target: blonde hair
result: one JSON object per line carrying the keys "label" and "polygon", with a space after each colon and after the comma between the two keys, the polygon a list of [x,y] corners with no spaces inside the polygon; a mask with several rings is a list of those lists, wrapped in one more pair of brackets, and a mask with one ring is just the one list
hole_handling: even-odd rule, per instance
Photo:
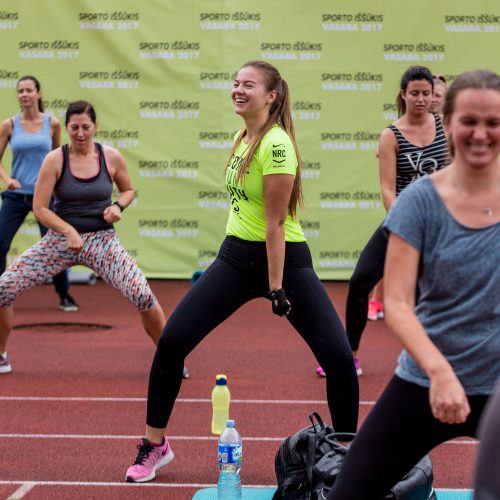
{"label": "blonde hair", "polygon": [[[276,124],[283,128],[290,138],[292,142],[297,158],[298,164],[293,187],[289,202],[288,209],[289,215],[295,218],[297,214],[297,206],[303,207],[303,198],[301,182],[301,156],[296,142],[291,110],[288,86],[286,82],[281,76],[276,68],[267,62],[258,60],[253,60],[247,62],[240,67],[240,70],[246,67],[252,67],[257,69],[264,75],[265,79],[266,90],[271,91],[276,91],[277,96],[270,109],[268,118],[257,135],[248,148],[248,152],[239,164],[237,172],[237,180],[244,185],[245,178],[245,174],[262,139],[269,130]],[[246,134],[246,130],[243,130],[238,136],[230,153],[226,169],[228,168],[231,160]]]}

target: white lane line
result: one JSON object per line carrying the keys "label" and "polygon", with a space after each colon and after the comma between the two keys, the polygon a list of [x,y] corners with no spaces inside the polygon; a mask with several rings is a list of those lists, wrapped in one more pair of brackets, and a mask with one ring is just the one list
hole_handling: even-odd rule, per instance
{"label": "white lane line", "polygon": [[[94,440],[98,439],[115,440],[137,440],[142,438],[142,436],[126,435],[82,435],[60,434],[24,434],[15,433],[11,434],[0,434],[0,439],[81,439]],[[217,441],[219,437],[215,436],[170,436],[169,434],[168,439],[174,441]],[[275,437],[245,437],[244,441],[251,441],[264,442],[268,441],[273,442],[280,442],[285,438]]]}
{"label": "white lane line", "polygon": [[[81,482],[59,481],[26,481],[16,480],[10,481],[4,480],[0,480],[0,485],[14,485],[28,483],[34,486],[80,486],[107,487],[144,488],[211,488],[216,487],[216,484],[188,483],[137,483],[115,482]],[[461,489],[437,488],[437,492],[473,492],[473,489]],[[276,488],[276,484],[264,485],[250,485],[245,484],[245,487],[260,489]]]}
{"label": "white lane line", "polygon": [[[63,401],[70,402],[74,401],[83,402],[139,402],[143,403],[147,401],[146,398],[105,397],[53,397],[31,396],[0,396],[0,401]],[[257,400],[247,399],[243,400],[239,399],[233,399],[230,403],[245,404],[298,405],[312,405],[327,404],[326,400],[273,400],[255,399]],[[177,398],[176,403],[211,403],[211,400],[206,398]],[[360,405],[374,406],[375,401],[360,401]]]}
{"label": "white lane line", "polygon": [[[6,499],[9,500],[19,500],[22,498],[30,491],[34,488],[36,484],[33,482],[29,481],[24,483],[11,495]],[[17,482],[13,484],[18,484]]]}
{"label": "white lane line", "polygon": [[[126,435],[85,435],[63,434],[23,434],[18,433],[14,434],[0,434],[0,439],[82,439],[93,440],[97,439],[118,440],[128,440],[141,439],[142,436]],[[169,435],[168,439],[173,441],[177,440],[182,441],[218,441],[218,436],[175,436]],[[243,437],[243,441],[268,442],[280,442],[286,437]],[[461,440],[457,439],[448,441],[442,444],[449,445],[476,445],[480,442],[476,440]]]}
{"label": "white lane line", "polygon": [[[115,482],[82,482],[60,481],[30,481],[29,483],[35,486],[78,486],[109,487],[144,488],[211,488],[216,487],[216,483],[209,484],[187,483],[137,483]],[[12,481],[0,480],[0,485],[15,485],[23,483],[22,481],[18,480]],[[245,487],[264,489],[262,488],[276,488],[276,485],[249,485],[245,484]]]}

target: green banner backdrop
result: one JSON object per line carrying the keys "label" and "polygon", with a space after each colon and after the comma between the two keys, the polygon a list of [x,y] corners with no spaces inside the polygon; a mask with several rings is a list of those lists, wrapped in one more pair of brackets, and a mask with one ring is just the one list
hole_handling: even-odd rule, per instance
{"label": "green banner backdrop", "polygon": [[[125,155],[138,197],[117,226],[120,238],[149,278],[186,278],[212,261],[223,238],[229,204],[222,177],[233,135],[242,122],[233,114],[229,93],[236,70],[248,59],[264,59],[277,66],[290,85],[298,140],[304,161],[303,181],[307,207],[300,215],[313,255],[315,268],[322,279],[349,279],[363,245],[383,218],[375,151],[380,131],[396,118],[395,99],[401,74],[412,64],[422,64],[451,81],[463,70],[481,67],[497,70],[500,35],[500,6],[496,0],[451,0],[431,3],[400,0],[313,2],[302,0],[196,1],[182,0],[36,0],[2,0],[0,11],[0,115],[3,119],[18,112],[15,88],[18,77],[31,73],[41,80],[46,109],[63,120],[66,107],[71,100],[86,99],[93,103],[98,113],[98,141],[116,147]],[[34,219],[28,218],[15,240],[9,255],[10,261],[40,237]],[[4,156],[5,167],[10,168],[10,150]]]}

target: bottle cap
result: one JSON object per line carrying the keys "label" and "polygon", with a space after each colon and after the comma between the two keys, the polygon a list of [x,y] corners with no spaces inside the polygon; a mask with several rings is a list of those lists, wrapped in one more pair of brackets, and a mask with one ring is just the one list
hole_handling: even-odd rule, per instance
{"label": "bottle cap", "polygon": [[233,427],[234,429],[235,425],[235,420],[233,419],[228,419],[226,423],[226,427]]}
{"label": "bottle cap", "polygon": [[227,385],[227,379],[226,375],[222,374],[220,374],[216,376],[216,385]]}

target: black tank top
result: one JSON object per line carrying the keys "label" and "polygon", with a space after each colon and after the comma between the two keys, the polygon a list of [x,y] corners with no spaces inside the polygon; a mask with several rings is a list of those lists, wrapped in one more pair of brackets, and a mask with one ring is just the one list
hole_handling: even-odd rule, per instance
{"label": "black tank top", "polygon": [[394,132],[398,145],[398,149],[396,169],[396,193],[397,195],[412,182],[425,175],[430,174],[442,168],[447,164],[448,158],[448,146],[441,119],[438,114],[434,114],[436,131],[434,141],[430,144],[423,147],[417,146],[409,142],[394,124],[387,126]]}
{"label": "black tank top", "polygon": [[86,179],[78,178],[72,175],[69,162],[68,145],[62,146],[63,158],[62,171],[54,189],[55,202],[54,211],[59,217],[71,225],[80,233],[90,232],[109,229],[113,228],[113,224],[106,222],[103,217],[103,212],[105,208],[111,205],[111,199],[113,184],[107,168],[102,146],[94,142],[98,156],[99,171],[96,176]]}

